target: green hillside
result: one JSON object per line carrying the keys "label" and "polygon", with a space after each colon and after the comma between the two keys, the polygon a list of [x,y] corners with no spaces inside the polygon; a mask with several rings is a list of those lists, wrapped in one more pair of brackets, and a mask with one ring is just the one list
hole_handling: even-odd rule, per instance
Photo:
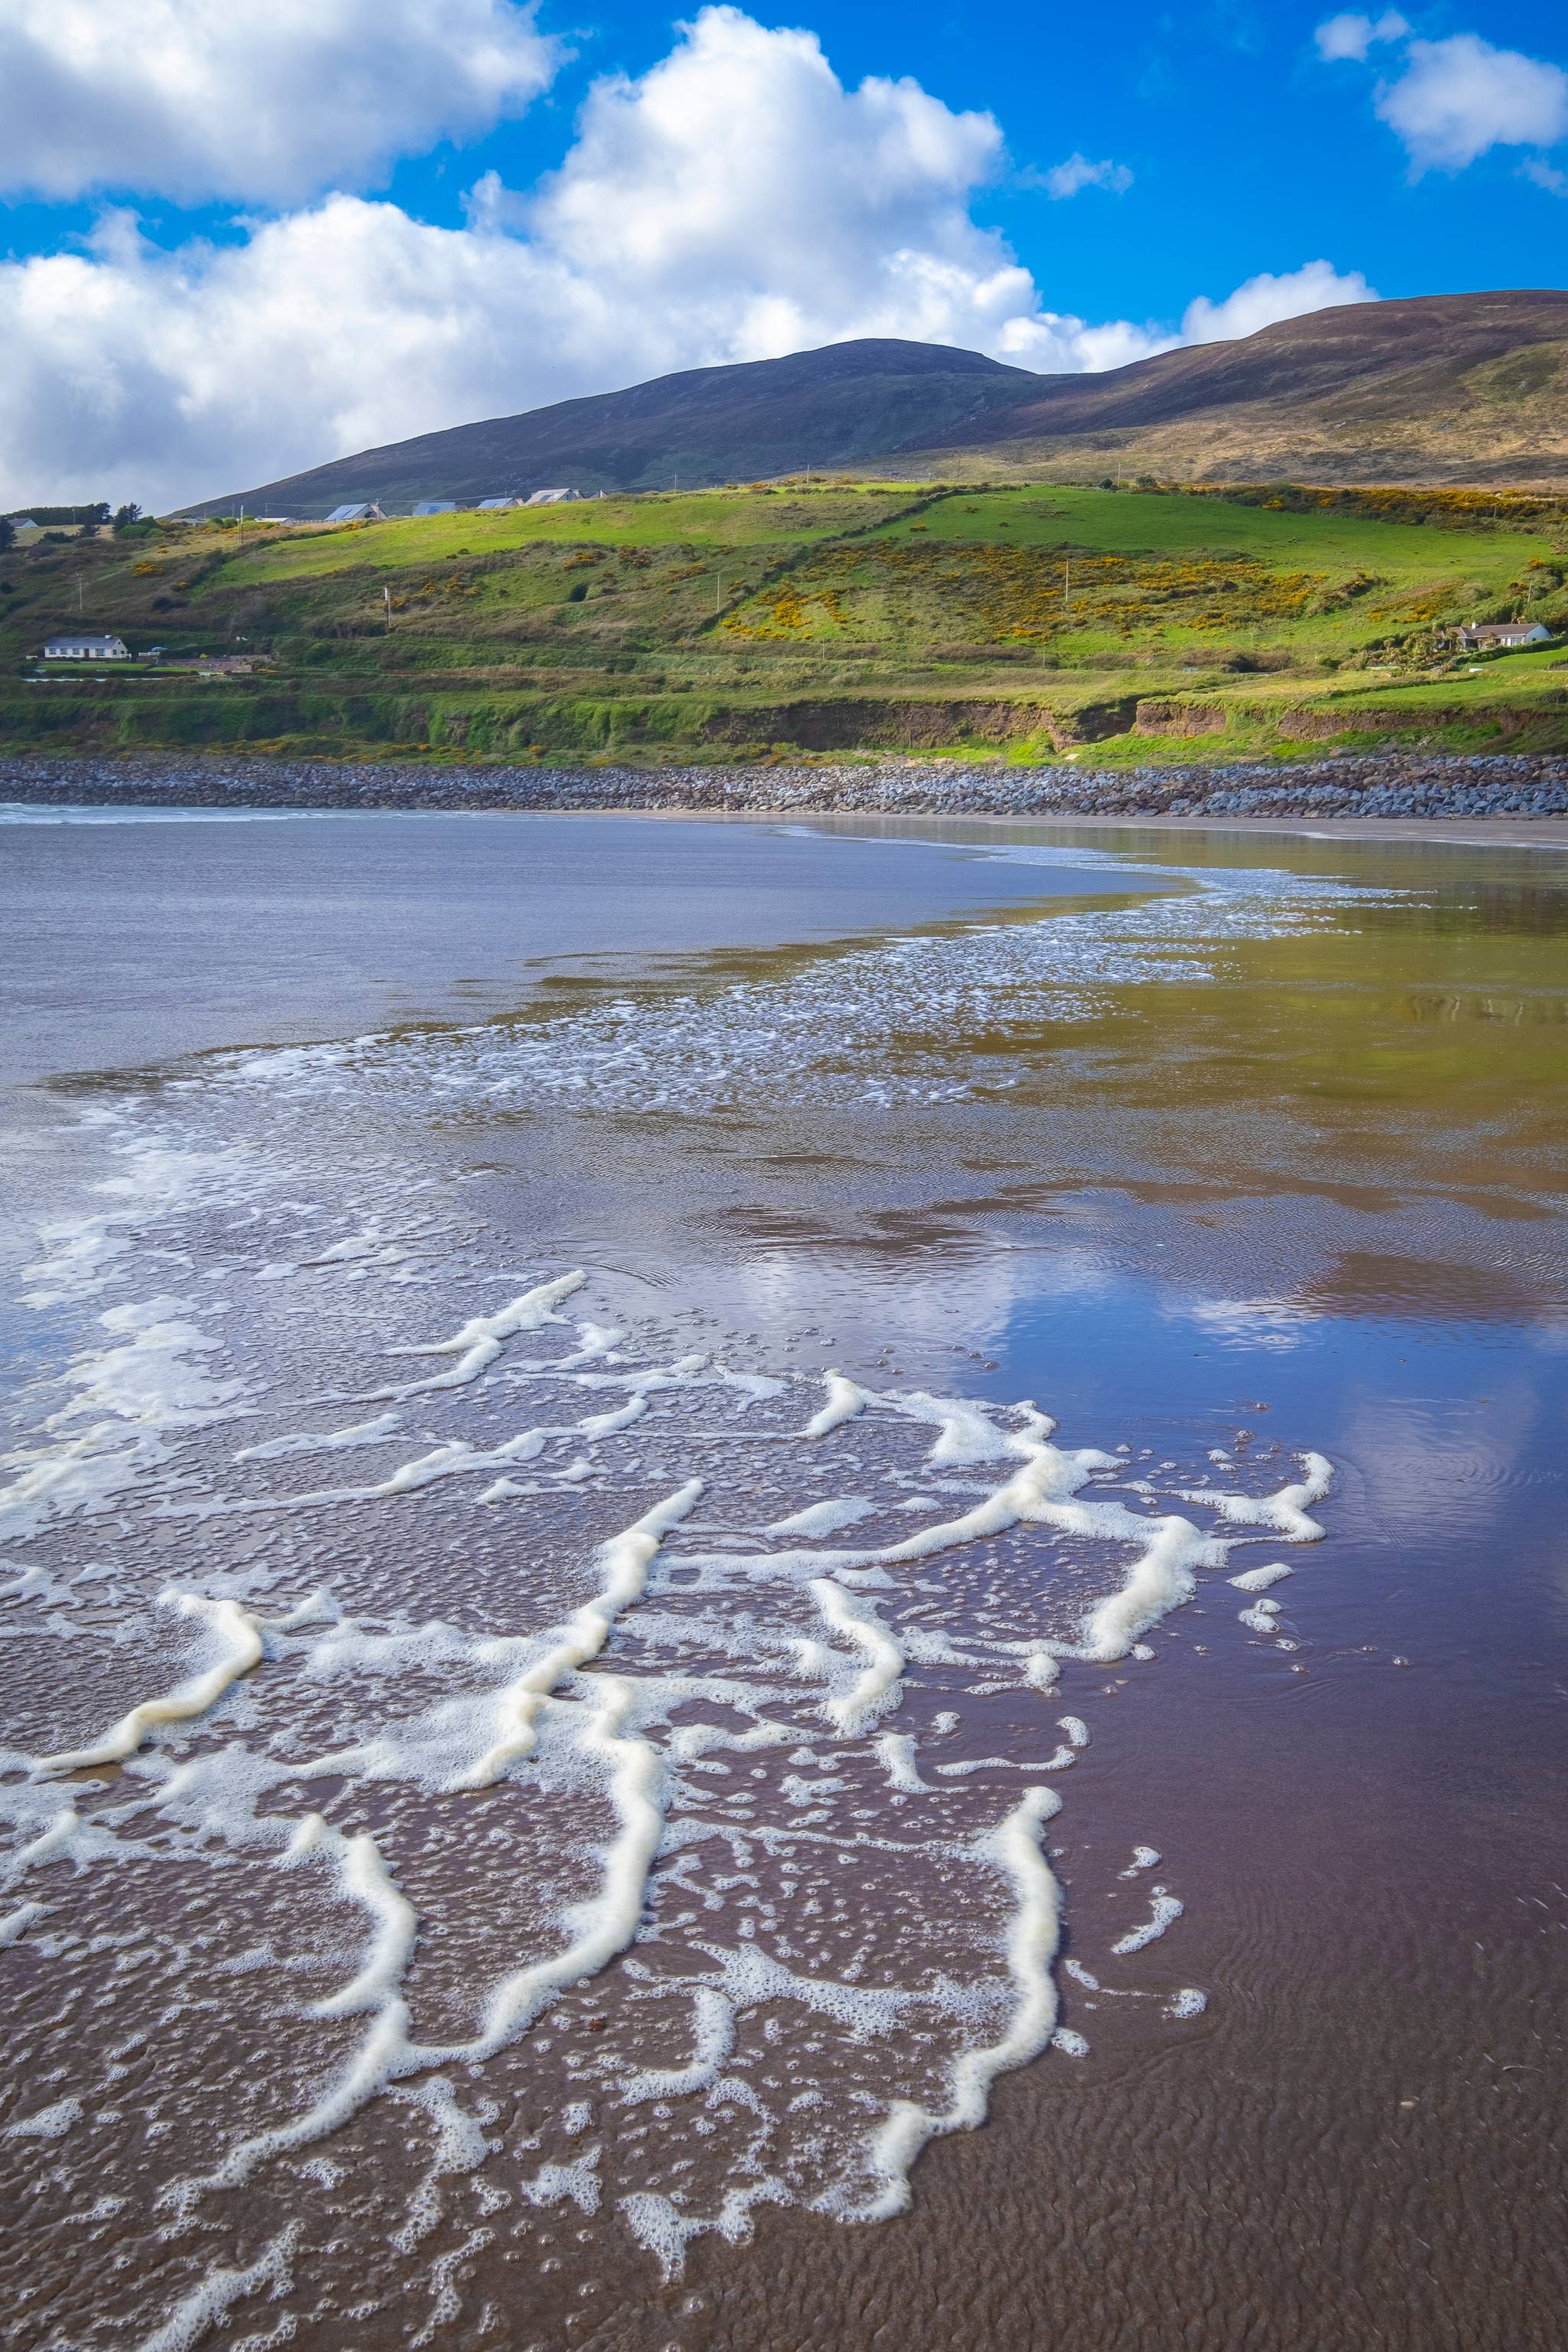
{"label": "green hillside", "polygon": [[[565,508],[292,530],[205,527],[14,550],[0,561],[0,748],[114,750],[203,745],[320,753],[523,759],[758,757],[776,751],[996,750],[1016,759],[1072,757],[1093,742],[1097,761],[1280,754],[1346,742],[1568,749],[1568,651],[1458,659],[1439,642],[1450,624],[1524,614],[1568,631],[1568,501],[1494,492],[1131,490],[1037,485],[991,489],[843,484],[608,499]],[[161,645],[162,659],[78,667],[32,659],[48,630],[78,620],[119,633],[137,656]],[[174,666],[201,655],[234,665],[205,671]]]}

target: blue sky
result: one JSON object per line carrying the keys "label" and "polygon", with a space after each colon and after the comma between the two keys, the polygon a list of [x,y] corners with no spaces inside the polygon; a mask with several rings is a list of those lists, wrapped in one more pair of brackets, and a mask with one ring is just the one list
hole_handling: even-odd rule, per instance
{"label": "blue sky", "polygon": [[637,380],[669,367],[756,357],[868,331],[965,343],[1046,372],[1116,364],[1179,341],[1233,334],[1330,301],[1563,281],[1568,220],[1568,26],[1478,1],[1364,13],[1289,5],[1023,9],[708,7],[681,21],[638,7],[519,9],[511,0],[0,0],[0,176],[5,182],[0,333],[14,362],[0,383],[0,500],[114,494],[157,504],[245,485],[368,443]]}
{"label": "blue sky", "polygon": [[[879,5],[748,11],[766,26],[811,26],[844,81],[907,74],[954,109],[989,110],[999,120],[1016,169],[973,208],[1003,230],[1055,306],[1088,316],[1177,320],[1195,292],[1219,298],[1256,273],[1285,271],[1321,254],[1394,296],[1568,282],[1568,188],[1554,196],[1519,174],[1522,150],[1499,147],[1466,169],[1412,173],[1405,147],[1373,113],[1372,91],[1394,58],[1374,48],[1364,64],[1321,59],[1312,35],[1337,13],[1330,6],[1214,5],[1178,9],[1129,4],[1115,10],[1007,5],[984,16],[954,6],[913,8]],[[588,80],[607,69],[638,75],[668,51],[674,19],[626,7],[542,18],[573,41],[578,55],[541,108],[477,147],[405,163],[391,184],[402,200],[432,218],[457,219],[476,163],[525,180],[559,163]],[[1120,199],[1087,193],[1066,212],[1026,180],[1075,153],[1122,163],[1134,180]],[[1503,50],[1521,46],[1521,10],[1489,5],[1426,8],[1411,20],[1431,40],[1474,32]],[[1523,40],[1525,50],[1568,67],[1568,16],[1556,40]],[[1531,21],[1549,32],[1555,11],[1541,10]]]}

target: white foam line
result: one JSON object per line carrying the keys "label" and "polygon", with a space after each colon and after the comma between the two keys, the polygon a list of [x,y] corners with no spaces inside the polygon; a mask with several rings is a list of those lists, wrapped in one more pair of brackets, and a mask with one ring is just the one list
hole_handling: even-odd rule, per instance
{"label": "white foam line", "polygon": [[698,1987],[693,1993],[693,2059],[684,2067],[643,2070],[620,2085],[619,2096],[624,2105],[683,2095],[710,2086],[733,2047],[735,2017],[732,2002],[715,1988]]}
{"label": "white foam line", "polygon": [[965,1777],[980,1771],[994,1769],[1051,1772],[1056,1773],[1071,1768],[1078,1759],[1072,1747],[1058,1748],[1051,1759],[1030,1762],[997,1756],[937,1765],[937,1774],[946,1778]]}
{"label": "white foam line", "polygon": [[933,1785],[921,1778],[915,1761],[916,1743],[913,1736],[887,1733],[876,1739],[875,1748],[892,1789],[904,1793],[931,1793]]}
{"label": "white foam line", "polygon": [[1284,1563],[1270,1563],[1246,1570],[1227,1580],[1232,1588],[1249,1593],[1264,1592],[1275,1584],[1293,1575],[1295,1571]]}
{"label": "white foam line", "polygon": [[744,2186],[728,2188],[716,2212],[707,2217],[682,2212],[665,2196],[652,2191],[636,2193],[619,2200],[619,2209],[635,2238],[657,2257],[666,2285],[683,2275],[687,2245],[695,2236],[714,2233],[734,2245],[748,2242],[752,2234],[752,2209],[760,2202],[788,2204],[794,2201],[784,2183],[772,2176]]}
{"label": "white foam line", "polygon": [[868,1664],[847,1692],[825,1700],[823,1711],[845,1737],[858,1734],[878,1715],[897,1707],[901,1696],[899,1685],[906,1655],[872,1611],[829,1577],[814,1580],[810,1589],[825,1619],[833,1630],[847,1636],[864,1653]]}
{"label": "white foam line", "polygon": [[451,1786],[474,1789],[491,1786],[516,1762],[531,1753],[537,1740],[537,1715],[544,1698],[565,1675],[579,1669],[602,1651],[617,1615],[644,1594],[648,1569],[668,1531],[689,1514],[704,1491],[701,1479],[692,1479],[604,1546],[598,1557],[604,1581],[602,1591],[576,1612],[554,1644],[497,1697],[496,1708],[503,1727],[488,1750]]}
{"label": "white foam line", "polygon": [[[417,1492],[442,1479],[516,1466],[538,1459],[548,1444],[567,1439],[593,1444],[632,1425],[648,1411],[646,1396],[638,1395],[618,1409],[569,1424],[530,1429],[491,1449],[476,1449],[463,1440],[450,1440],[402,1465],[385,1479],[363,1486],[318,1490],[202,1507],[201,1516],[320,1507],[391,1498]],[[513,1490],[501,1482],[478,1499],[493,1500]]]}
{"label": "white foam line", "polygon": [[577,1436],[581,1433],[575,1427],[556,1431],[529,1430],[490,1450],[477,1450],[463,1440],[447,1441],[426,1454],[402,1464],[384,1479],[363,1486],[310,1491],[296,1495],[264,1498],[230,1507],[239,1510],[285,1510],[390,1498],[419,1491],[443,1478],[517,1465],[538,1458],[549,1436]]}
{"label": "white foam line", "polygon": [[1300,1456],[1305,1476],[1266,1497],[1198,1490],[1182,1491],[1180,1499],[1209,1506],[1227,1520],[1268,1528],[1289,1542],[1311,1543],[1321,1539],[1325,1532],[1321,1525],[1308,1515],[1307,1506],[1321,1500],[1331,1490],[1333,1475],[1332,1465],[1321,1454],[1311,1451]]}
{"label": "white foam line", "polygon": [[797,1535],[814,1538],[830,1536],[872,1514],[879,1507],[868,1498],[854,1497],[819,1502],[770,1524],[763,1532],[770,1537]]}
{"label": "white foam line", "polygon": [[28,1901],[22,1904],[0,1919],[0,1949],[16,1944],[46,1915],[46,1906],[37,1901]]}
{"label": "white foam line", "polygon": [[939,1433],[925,1459],[931,1466],[953,1466],[975,1464],[1005,1456],[1010,1442],[984,1408],[967,1400],[938,1397],[923,1391],[888,1394],[882,1401],[907,1418],[937,1426]]}
{"label": "white foam line", "polygon": [[828,1370],[824,1376],[827,1393],[826,1402],[806,1425],[802,1434],[808,1439],[818,1439],[863,1412],[871,1400],[868,1392],[847,1377],[834,1370]]}
{"label": "white foam line", "polygon": [[578,1269],[533,1288],[492,1316],[474,1318],[448,1340],[396,1348],[389,1352],[408,1356],[457,1356],[458,1360],[451,1370],[408,1383],[391,1385],[367,1392],[363,1402],[398,1401],[422,1392],[457,1388],[469,1384],[498,1358],[506,1340],[524,1331],[564,1319],[553,1313],[556,1307],[586,1282],[585,1273]]}
{"label": "white foam line", "polygon": [[[1126,1656],[1137,1639],[1173,1608],[1191,1598],[1196,1588],[1195,1567],[1223,1565],[1226,1549],[1218,1539],[1205,1537],[1187,1519],[1173,1515],[1140,1521],[1131,1514],[1123,1515],[1140,1536],[1153,1528],[1153,1539],[1132,1566],[1121,1589],[1100,1603],[1085,1622],[1079,1655],[1095,1664],[1114,1663]],[[1104,1505],[1097,1507],[1109,1512],[1119,1507]]]}
{"label": "white foam line", "polygon": [[1110,1664],[1125,1656],[1142,1633],[1195,1591],[1195,1567],[1223,1565],[1227,1550],[1224,1539],[1205,1536],[1184,1517],[1138,1515],[1110,1499],[1075,1500],[1094,1470],[1122,1466],[1116,1457],[1090,1448],[1069,1453],[1050,1443],[1055,1423],[1026,1402],[1016,1408],[1024,1425],[1003,1439],[1005,1452],[1023,1460],[1013,1476],[961,1516],[928,1527],[898,1543],[871,1549],[806,1550],[773,1554],[692,1556],[688,1566],[717,1566],[754,1579],[765,1575],[798,1576],[804,1580],[848,1570],[901,1565],[1004,1532],[1025,1521],[1097,1539],[1132,1542],[1143,1547],[1121,1588],[1089,1614],[1079,1643],[1034,1641],[1020,1646],[1029,1681],[1043,1690],[1054,1683],[1053,1655]]}
{"label": "white foam line", "polygon": [[1132,1860],[1129,1866],[1117,1874],[1121,1879],[1127,1880],[1132,1879],[1145,1870],[1157,1865],[1163,1858],[1158,1850],[1147,1845],[1141,1844],[1134,1847]]}
{"label": "white foam line", "polygon": [[168,2319],[136,2347],[136,2352],[188,2352],[241,2299],[268,2286],[275,2295],[286,2292],[292,2280],[289,2263],[302,2225],[294,2221],[272,2240],[254,2263],[242,2270],[222,2268],[210,2271],[198,2286],[178,2305]]}
{"label": "white foam line", "polygon": [[985,2120],[992,2084],[1000,2074],[1022,2066],[1044,2050],[1058,2022],[1058,1996],[1050,1972],[1060,1937],[1060,1889],[1040,1846],[1039,1828],[1060,1810],[1060,1799],[1053,1790],[1030,1788],[985,1842],[982,1853],[1010,1879],[1016,1902],[1006,1941],[1006,1959],[1016,1995],[1012,2020],[1002,2040],[987,2047],[962,2052],[952,2066],[950,2105],[935,2112],[910,2101],[897,2101],[870,2146],[868,2164],[883,2186],[867,2203],[841,2216],[856,2220],[883,2219],[906,2210],[911,2200],[909,2170],[931,2138],[977,2126]]}
{"label": "white foam line", "polygon": [[578,1433],[592,1443],[625,1430],[645,1415],[650,1410],[647,1394],[635,1394],[623,1406],[606,1412],[586,1417],[577,1425]]}
{"label": "white foam line", "polygon": [[234,1457],[237,1462],[263,1461],[390,1442],[398,1431],[400,1416],[390,1411],[370,1421],[331,1433],[303,1433],[282,1436],[239,1451]]}
{"label": "white foam line", "polygon": [[186,1594],[162,1596],[182,1614],[202,1618],[227,1647],[211,1666],[168,1692],[135,1705],[96,1745],[35,1759],[34,1770],[46,1774],[57,1774],[124,1760],[159,1726],[189,1720],[208,1711],[239,1676],[251,1670],[264,1655],[258,1619],[237,1601]]}
{"label": "white foam line", "polygon": [[1157,1885],[1152,1891],[1152,1913],[1149,1920],[1115,1941],[1110,1948],[1114,1956],[1124,1957],[1137,1952],[1163,1936],[1173,1923],[1182,1916],[1184,1908],[1184,1902]]}
{"label": "white foam line", "polygon": [[482,2063],[520,2037],[561,1993],[597,1973],[633,1940],[645,1905],[648,1874],[664,1832],[663,1770],[660,1755],[648,1740],[621,1729],[637,1695],[633,1683],[605,1675],[597,1685],[603,1699],[580,1744],[607,1771],[608,1791],[620,1827],[604,1853],[600,1892],[567,1915],[578,1931],[558,1954],[511,1971],[491,1990],[478,2033],[469,2041],[437,2045],[416,2043],[409,2037],[407,2007],[401,1996],[388,1992],[362,2042],[311,2107],[289,2121],[239,2143],[206,2179],[182,2183],[164,2192],[164,2201],[184,2206],[195,2190],[239,2185],[267,2158],[329,2137],[394,2080],[442,2066]]}
{"label": "white foam line", "polygon": [[285,1864],[295,1864],[319,1854],[329,1860],[336,1870],[343,1895],[368,1911],[375,1924],[369,1952],[362,1968],[339,1991],[313,2004],[310,2014],[322,2018],[341,2017],[383,2007],[400,1985],[418,1930],[416,1911],[391,1877],[374,1838],[366,1832],[348,1836],[314,1811],[304,1817],[285,1853]]}

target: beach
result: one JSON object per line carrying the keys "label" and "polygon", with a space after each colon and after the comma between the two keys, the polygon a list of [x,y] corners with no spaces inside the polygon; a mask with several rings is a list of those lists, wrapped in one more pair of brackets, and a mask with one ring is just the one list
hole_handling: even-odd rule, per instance
{"label": "beach", "polygon": [[1007,802],[1090,779],[918,764],[670,773],[10,762],[0,780],[10,925],[0,1273],[8,1465],[0,1502],[6,1849],[0,1967],[12,2029],[7,2301],[21,2346],[594,2346],[595,2352],[1033,2345],[1517,2347],[1552,2342],[1561,2292],[1563,1623],[1564,791],[1552,762],[1413,762],[1367,782],[1332,762],[1268,779],[1167,780],[1117,825]]}

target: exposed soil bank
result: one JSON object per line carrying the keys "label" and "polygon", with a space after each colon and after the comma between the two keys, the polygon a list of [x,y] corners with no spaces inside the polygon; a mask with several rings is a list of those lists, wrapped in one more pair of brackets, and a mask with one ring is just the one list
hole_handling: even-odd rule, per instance
{"label": "exposed soil bank", "polygon": [[1280,768],[1268,764],[1122,771],[1032,769],[900,758],[853,765],[782,761],[765,766],[676,769],[423,766],[399,762],[327,762],[264,758],[104,759],[0,758],[0,799],[39,804],[98,803],[125,799],[143,804],[385,809],[691,811],[749,814],[856,813],[999,816],[1310,817],[1362,819],[1544,818],[1568,816],[1568,758],[1528,755],[1347,757]]}

